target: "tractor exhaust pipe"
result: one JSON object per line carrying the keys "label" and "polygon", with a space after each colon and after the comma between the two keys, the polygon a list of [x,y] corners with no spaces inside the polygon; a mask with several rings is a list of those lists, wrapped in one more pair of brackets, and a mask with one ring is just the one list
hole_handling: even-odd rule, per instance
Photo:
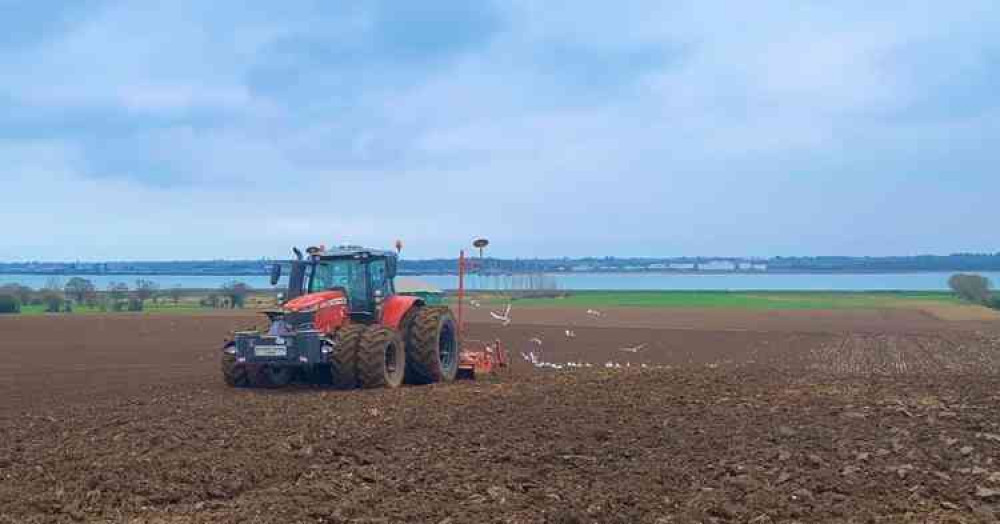
{"label": "tractor exhaust pipe", "polygon": [[464,280],[466,268],[466,264],[465,251],[461,249],[458,264],[458,306],[457,311],[458,335],[459,341],[463,340],[464,325],[463,316],[465,297],[465,291]]}

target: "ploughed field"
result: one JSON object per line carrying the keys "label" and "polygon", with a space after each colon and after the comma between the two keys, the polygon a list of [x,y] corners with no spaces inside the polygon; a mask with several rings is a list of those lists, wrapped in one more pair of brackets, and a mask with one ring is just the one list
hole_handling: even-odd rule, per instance
{"label": "ploughed field", "polygon": [[[912,311],[760,312],[614,309],[588,315],[583,309],[514,309],[506,327],[481,310],[470,311],[469,337],[503,341],[515,362],[507,376],[451,384],[384,390],[337,391],[304,385],[277,391],[229,389],[221,383],[218,350],[227,331],[259,322],[253,315],[0,317],[0,523],[43,522],[650,522],[992,522],[1000,502],[1000,328],[987,322],[945,322]],[[532,353],[539,369],[521,357]]]}

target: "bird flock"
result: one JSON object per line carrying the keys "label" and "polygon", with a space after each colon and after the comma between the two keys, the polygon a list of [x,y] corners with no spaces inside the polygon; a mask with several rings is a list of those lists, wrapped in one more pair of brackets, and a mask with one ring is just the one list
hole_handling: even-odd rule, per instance
{"label": "bird flock", "polygon": [[[649,365],[645,363],[634,365],[629,361],[621,362],[610,360],[600,364],[582,361],[572,361],[560,363],[544,360],[544,343],[540,335],[528,339],[535,348],[520,353],[522,359],[536,368],[557,370],[572,369],[600,368],[611,369],[632,369],[667,368],[671,366]],[[511,325],[512,320],[511,314],[512,304],[508,303],[502,311],[489,311],[490,316],[505,326]],[[619,348],[617,351],[634,354],[638,354],[647,348],[648,343],[642,343],[637,345]],[[586,314],[591,317],[596,318],[604,317],[604,313],[595,309],[587,309]],[[577,335],[573,330],[567,328],[564,332],[566,338],[575,339]],[[475,300],[470,300],[470,304],[476,308],[481,307],[481,303]]]}

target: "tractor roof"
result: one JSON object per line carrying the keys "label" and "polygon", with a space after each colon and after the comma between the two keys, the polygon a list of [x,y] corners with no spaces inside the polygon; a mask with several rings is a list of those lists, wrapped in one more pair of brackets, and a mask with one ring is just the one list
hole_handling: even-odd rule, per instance
{"label": "tractor roof", "polygon": [[322,259],[337,258],[353,258],[359,255],[371,257],[397,257],[396,252],[380,250],[358,246],[349,245],[347,246],[341,246],[318,251],[314,253]]}

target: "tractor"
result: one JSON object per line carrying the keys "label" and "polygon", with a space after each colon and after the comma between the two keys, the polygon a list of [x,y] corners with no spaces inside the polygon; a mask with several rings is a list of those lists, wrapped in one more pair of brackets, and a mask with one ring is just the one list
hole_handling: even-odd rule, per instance
{"label": "tractor", "polygon": [[458,320],[448,306],[429,305],[420,297],[397,293],[395,287],[398,253],[353,246],[343,246],[329,250],[323,246],[307,248],[306,255],[293,247],[296,259],[273,265],[271,273],[272,287],[279,283],[284,265],[290,267],[287,290],[279,297],[279,308],[263,311],[269,322],[266,330],[235,331],[223,347],[222,370],[225,382],[232,387],[281,387],[299,378],[343,388],[394,388],[404,384],[424,384],[453,381],[457,378],[474,378],[477,373],[489,373],[507,367],[506,355],[499,342],[487,343],[463,340],[461,319],[464,288],[465,252],[459,258],[459,281]]}

